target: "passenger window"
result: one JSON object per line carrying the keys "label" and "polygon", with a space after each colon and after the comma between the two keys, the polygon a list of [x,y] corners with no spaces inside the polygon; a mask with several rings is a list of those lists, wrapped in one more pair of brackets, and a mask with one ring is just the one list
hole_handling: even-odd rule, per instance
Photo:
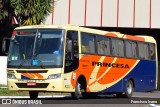
{"label": "passenger window", "polygon": [[112,45],[111,49],[113,57],[114,56],[118,56],[117,46],[116,39],[112,39]]}
{"label": "passenger window", "polygon": [[144,49],[145,55],[145,59],[149,59],[149,45],[148,44],[144,44]]}
{"label": "passenger window", "polygon": [[110,55],[110,38],[105,38],[104,41],[104,46],[103,44],[104,51],[105,56],[106,55]]}
{"label": "passenger window", "polygon": [[155,45],[154,44],[150,44],[149,46],[150,58],[151,60],[155,60]]}
{"label": "passenger window", "polygon": [[137,50],[137,43],[133,41],[132,42],[132,53],[134,58],[137,58],[138,57]]}
{"label": "passenger window", "polygon": [[124,57],[124,41],[123,40],[113,39],[112,40],[112,47],[111,51],[112,49],[112,54],[113,56],[117,56]]}
{"label": "passenger window", "polygon": [[117,40],[116,44],[117,42],[117,47],[116,45],[117,49],[118,56],[124,57],[124,41],[122,40]]}
{"label": "passenger window", "polygon": [[140,58],[143,59],[149,59],[149,48],[148,44],[140,43],[138,43],[139,55]]}
{"label": "passenger window", "polygon": [[82,53],[88,53],[95,54],[95,36],[91,34],[87,33],[81,33],[81,38],[82,46],[81,47]]}
{"label": "passenger window", "polygon": [[130,40],[126,41],[126,56],[129,57],[133,58],[137,58],[137,43],[133,41],[128,41]]}
{"label": "passenger window", "polygon": [[130,58],[134,57],[133,54],[132,45],[132,41],[126,41],[126,56],[128,57],[132,57]]}
{"label": "passenger window", "polygon": [[100,36],[98,36],[97,39],[97,48],[98,54],[103,55],[104,55],[105,51],[104,46],[104,37]]}
{"label": "passenger window", "polygon": [[110,55],[110,39],[102,36],[98,36],[97,39],[97,46],[98,54],[103,55]]}
{"label": "passenger window", "polygon": [[89,53],[94,54],[95,54],[95,39],[94,35],[90,35],[89,38]]}
{"label": "passenger window", "polygon": [[81,40],[82,44],[81,49],[82,53],[88,53],[89,52],[89,48],[88,44],[89,36],[85,33],[81,33]]}

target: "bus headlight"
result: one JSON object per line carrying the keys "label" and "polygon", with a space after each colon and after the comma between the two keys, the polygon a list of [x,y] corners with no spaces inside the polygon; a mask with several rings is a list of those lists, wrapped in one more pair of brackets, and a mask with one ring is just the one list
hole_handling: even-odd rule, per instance
{"label": "bus headlight", "polygon": [[48,79],[54,79],[62,77],[61,76],[60,72],[59,74],[53,74],[49,75]]}
{"label": "bus headlight", "polygon": [[7,74],[7,78],[12,79],[16,79],[15,75],[13,74]]}

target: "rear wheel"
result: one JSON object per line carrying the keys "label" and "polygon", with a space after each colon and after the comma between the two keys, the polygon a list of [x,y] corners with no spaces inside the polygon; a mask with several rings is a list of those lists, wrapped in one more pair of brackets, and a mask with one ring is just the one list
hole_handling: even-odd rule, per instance
{"label": "rear wheel", "polygon": [[117,97],[121,97],[130,98],[132,95],[134,91],[133,83],[132,80],[129,80],[128,82],[127,80],[126,89],[125,93],[117,93]]}
{"label": "rear wheel", "polygon": [[30,100],[31,99],[37,99],[38,97],[38,91],[29,91]]}
{"label": "rear wheel", "polygon": [[131,97],[134,91],[133,84],[132,80],[129,80],[126,85],[126,91],[124,95],[124,96],[128,98]]}

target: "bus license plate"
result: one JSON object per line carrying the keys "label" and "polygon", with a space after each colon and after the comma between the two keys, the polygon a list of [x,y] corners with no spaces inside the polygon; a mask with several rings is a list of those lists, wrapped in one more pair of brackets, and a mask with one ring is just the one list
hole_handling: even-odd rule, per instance
{"label": "bus license plate", "polygon": [[27,86],[35,86],[36,84],[36,82],[27,82]]}

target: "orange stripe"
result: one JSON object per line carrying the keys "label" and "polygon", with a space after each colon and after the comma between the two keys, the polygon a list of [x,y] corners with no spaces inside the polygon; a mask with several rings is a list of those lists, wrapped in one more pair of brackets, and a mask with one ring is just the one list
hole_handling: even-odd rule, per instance
{"label": "orange stripe", "polygon": [[129,35],[126,35],[126,38],[132,40],[143,41],[144,43],[145,39],[142,37],[133,36]]}
{"label": "orange stripe", "polygon": [[[96,79],[97,79],[110,67],[100,67],[100,70],[99,68],[98,73]],[[106,57],[103,62],[112,63],[114,59],[114,57]]]}
{"label": "orange stripe", "polygon": [[105,35],[105,36],[118,37],[118,35],[114,33],[110,32],[106,34]]}
{"label": "orange stripe", "polygon": [[114,67],[116,68],[113,67],[109,70],[107,74],[102,77],[104,79],[100,79],[98,82],[101,84],[108,84],[118,80],[119,79],[123,76],[127,74],[131,69],[136,62],[138,60],[132,59],[130,59],[118,58],[116,62],[114,63],[119,64],[124,64],[124,65],[128,64],[129,68],[120,68]]}
{"label": "orange stripe", "polygon": [[[92,66],[92,61],[98,62],[100,60],[101,56],[87,55],[83,55],[79,62],[79,68],[72,73],[72,76],[73,77],[73,73],[76,73],[76,80],[77,80],[80,75],[84,75],[86,78],[86,82],[89,83],[90,77],[93,72],[94,69],[96,65],[94,66]],[[73,78],[72,78],[71,79],[71,83],[74,88],[75,88],[76,82],[77,81],[73,80]]]}
{"label": "orange stripe", "polygon": [[[102,74],[103,76],[103,73],[110,67],[100,67],[98,71],[98,73],[95,81],[88,85],[90,86],[94,84],[94,83],[98,81],[97,80]],[[105,62],[109,63],[112,63],[114,59],[114,57],[106,57],[103,62],[107,63]],[[99,79],[99,81],[100,81],[100,80]]]}
{"label": "orange stripe", "polygon": [[34,73],[34,76],[35,74],[38,78],[39,79],[45,78],[40,74],[38,73]]}

